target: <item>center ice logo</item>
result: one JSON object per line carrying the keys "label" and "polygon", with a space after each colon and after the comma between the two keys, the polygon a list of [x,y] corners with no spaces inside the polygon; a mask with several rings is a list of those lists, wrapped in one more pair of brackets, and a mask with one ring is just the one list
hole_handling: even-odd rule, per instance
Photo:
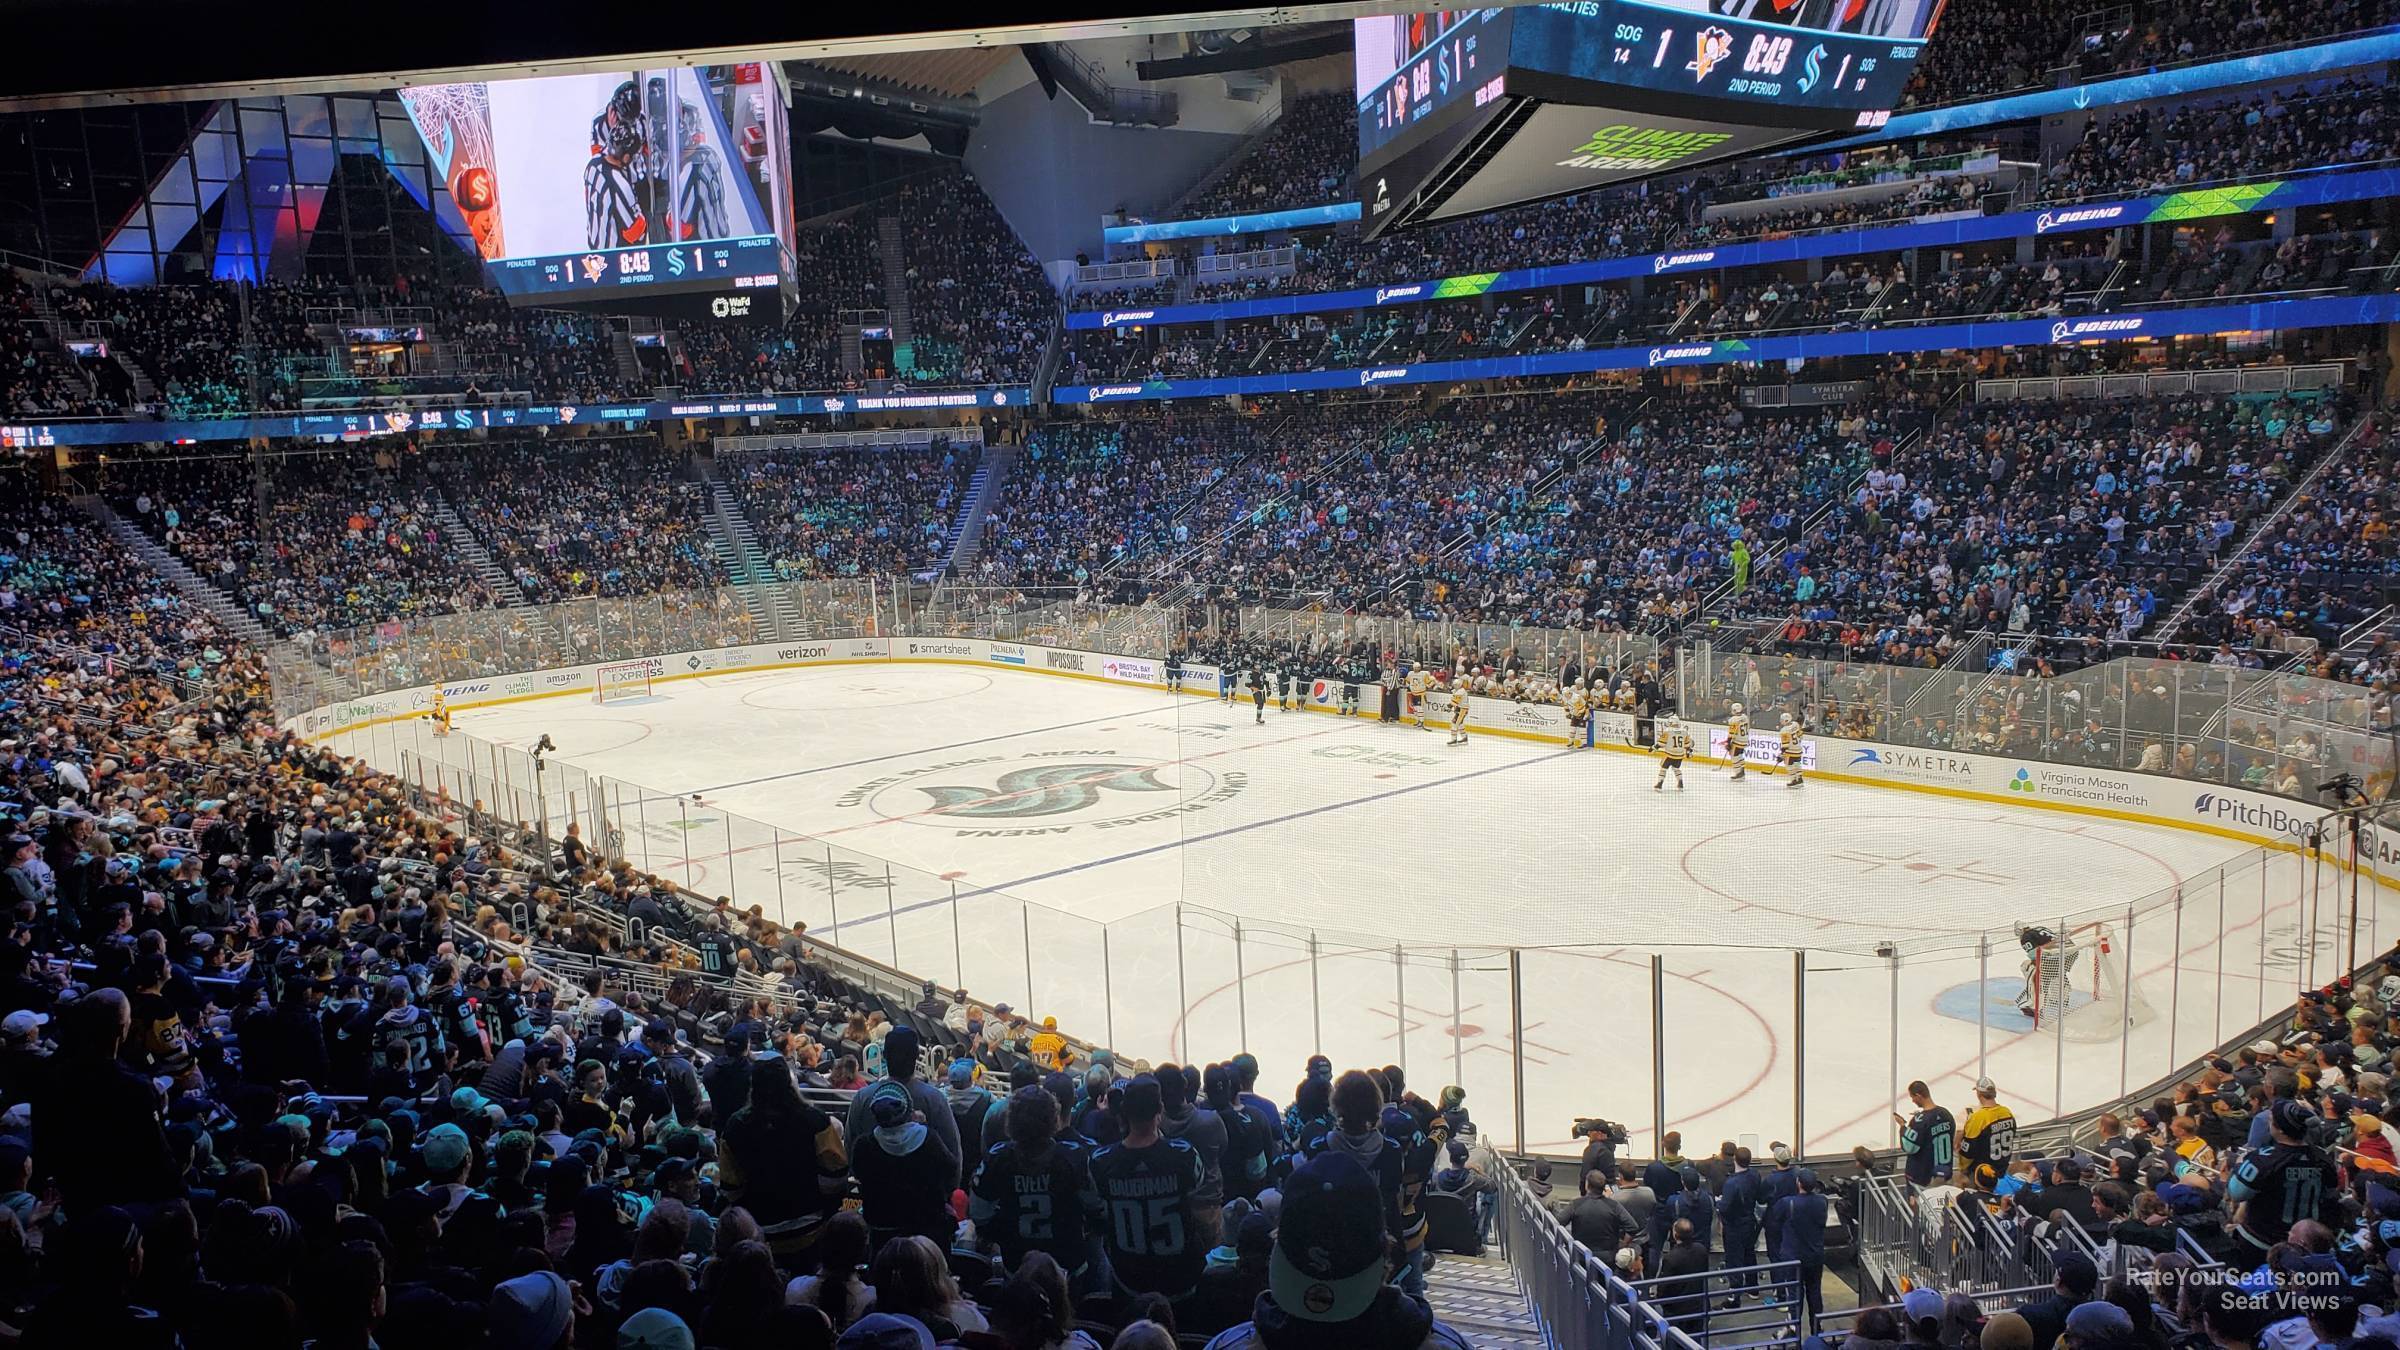
{"label": "center ice logo", "polygon": [[985,820],[1017,820],[1067,814],[1097,805],[1104,791],[1173,792],[1174,785],[1160,780],[1158,768],[1103,763],[1056,764],[1012,770],[1001,775],[995,788],[952,785],[918,785],[918,789],[934,799],[936,812],[945,817]]}
{"label": "center ice logo", "polygon": [[1118,748],[1087,748],[931,762],[899,770],[852,787],[836,800],[840,808],[862,807],[887,821],[945,830],[962,839],[1060,834],[1083,830],[1107,830],[1207,811],[1234,799],[1247,787],[1247,774],[1211,771],[1189,758],[1149,763]]}

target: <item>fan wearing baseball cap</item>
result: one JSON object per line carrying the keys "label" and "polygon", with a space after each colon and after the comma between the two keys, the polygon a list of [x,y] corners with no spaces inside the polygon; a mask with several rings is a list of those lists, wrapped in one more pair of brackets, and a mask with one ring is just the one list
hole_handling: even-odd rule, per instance
{"label": "fan wearing baseball cap", "polygon": [[2012,1109],[1997,1102],[1997,1087],[1989,1076],[1978,1078],[1974,1085],[1975,1106],[1961,1128],[1960,1143],[1969,1165],[1970,1176],[1980,1185],[1991,1185],[2008,1172],[2015,1150],[2016,1118]]}
{"label": "fan wearing baseball cap", "polygon": [[1269,1263],[1269,1288],[1256,1300],[1250,1320],[1223,1331],[1208,1343],[1208,1350],[1279,1350],[1339,1346],[1347,1350],[1464,1350],[1471,1343],[1435,1318],[1424,1300],[1387,1282],[1390,1249],[1382,1228],[1383,1200],[1377,1181],[1351,1155],[1328,1151],[1308,1160],[1284,1185],[1279,1227]]}

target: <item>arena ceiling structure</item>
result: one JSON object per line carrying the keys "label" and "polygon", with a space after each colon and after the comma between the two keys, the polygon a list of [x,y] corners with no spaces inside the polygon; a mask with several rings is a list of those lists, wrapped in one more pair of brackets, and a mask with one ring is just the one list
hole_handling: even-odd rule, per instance
{"label": "arena ceiling structure", "polygon": [[[0,62],[0,112],[310,93],[387,90],[399,85],[597,72],[642,65],[696,65],[733,60],[810,60],[837,65],[900,53],[940,52],[1209,29],[1288,26],[1411,12],[1422,5],[1386,0],[1202,9],[1046,0],[991,11],[951,5],[896,12],[861,6],[736,4],[708,9],[670,25],[658,5],[609,0],[584,4],[513,3],[448,10],[382,11],[356,20],[298,0],[256,0],[233,11],[176,0],[0,0],[0,24],[11,36]],[[60,59],[66,53],[90,53],[90,59]]]}

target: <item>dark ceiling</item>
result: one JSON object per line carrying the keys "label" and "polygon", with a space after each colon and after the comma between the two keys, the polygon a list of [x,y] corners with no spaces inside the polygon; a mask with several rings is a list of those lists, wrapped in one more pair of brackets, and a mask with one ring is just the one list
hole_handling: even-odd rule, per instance
{"label": "dark ceiling", "polygon": [[331,5],[264,0],[227,5],[181,0],[0,0],[0,109],[199,99],[238,94],[382,89],[403,83],[621,68],[629,63],[698,64],[761,58],[849,59],[881,53],[999,46],[1123,34],[1321,21],[1419,8],[1408,0],[1343,0],[1326,4],[1231,4],[1212,9],[1131,6],[1120,0],[1026,0],[993,9],[938,6],[906,10],[837,3],[719,3],[686,10],[624,0],[514,0],[454,6]]}

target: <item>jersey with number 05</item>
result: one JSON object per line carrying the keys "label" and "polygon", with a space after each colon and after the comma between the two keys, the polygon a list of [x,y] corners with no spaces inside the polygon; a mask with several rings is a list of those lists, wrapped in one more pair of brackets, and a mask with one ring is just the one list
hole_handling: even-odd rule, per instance
{"label": "jersey with number 05", "polygon": [[1161,1138],[1157,1143],[1138,1148],[1121,1143],[1102,1148],[1092,1157],[1091,1175],[1102,1205],[1103,1234],[1118,1283],[1127,1289],[1178,1297],[1196,1287],[1206,1257],[1190,1222],[1191,1199],[1201,1185],[1203,1166],[1197,1150],[1183,1139]]}

